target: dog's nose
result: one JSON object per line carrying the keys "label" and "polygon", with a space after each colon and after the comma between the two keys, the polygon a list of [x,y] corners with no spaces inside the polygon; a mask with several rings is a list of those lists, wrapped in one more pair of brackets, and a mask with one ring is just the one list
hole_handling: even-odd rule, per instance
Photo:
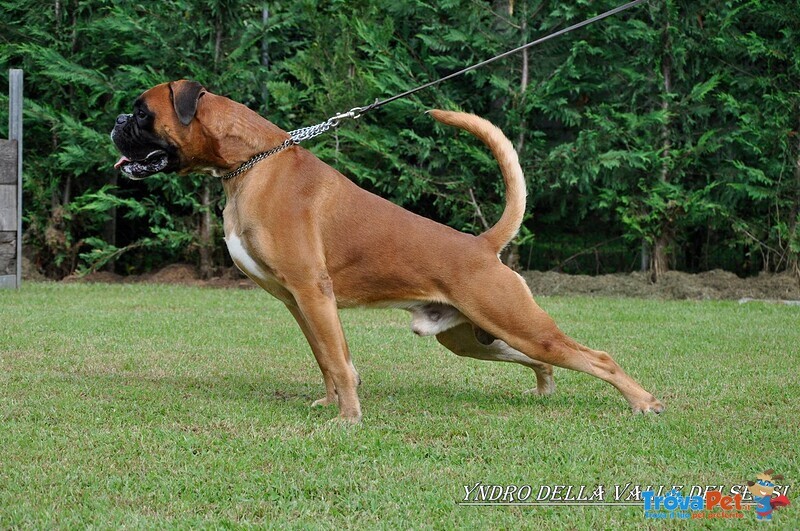
{"label": "dog's nose", "polygon": [[120,114],[116,119],[116,124],[121,125],[127,122],[131,115],[129,114]]}

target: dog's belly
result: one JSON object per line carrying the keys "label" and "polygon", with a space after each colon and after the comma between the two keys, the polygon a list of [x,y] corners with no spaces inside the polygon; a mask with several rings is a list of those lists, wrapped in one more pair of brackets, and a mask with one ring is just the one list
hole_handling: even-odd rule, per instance
{"label": "dog's belly", "polygon": [[411,328],[414,333],[421,336],[427,336],[436,335],[458,325],[469,321],[461,312],[451,305],[432,302],[430,303],[419,303],[411,305],[407,308],[411,313],[412,319],[411,324]]}
{"label": "dog's belly", "polygon": [[257,284],[272,295],[284,302],[290,302],[292,298],[291,294],[281,285],[275,277],[256,262],[247,250],[243,242],[234,232],[226,236],[225,240],[230,256],[237,267]]}
{"label": "dog's belly", "polygon": [[362,305],[339,306],[342,307],[356,307],[376,309],[402,309],[411,313],[411,331],[420,336],[433,336],[450,329],[461,324],[471,322],[457,308],[445,303],[417,300],[410,300],[402,301],[398,300]]}

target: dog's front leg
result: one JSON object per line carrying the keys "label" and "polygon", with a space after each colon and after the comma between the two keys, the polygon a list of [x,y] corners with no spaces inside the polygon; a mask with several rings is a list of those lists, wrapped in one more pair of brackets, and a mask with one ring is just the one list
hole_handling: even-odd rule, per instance
{"label": "dog's front leg", "polygon": [[318,290],[316,286],[308,289],[292,290],[297,306],[290,310],[297,319],[310,344],[325,379],[327,396],[314,404],[326,404],[338,401],[340,418],[355,423],[361,419],[360,402],[357,393],[358,376],[351,361],[349,351],[339,317],[335,299],[327,290]]}
{"label": "dog's front leg", "polygon": [[324,367],[324,358],[322,358],[321,350],[315,338],[311,332],[302,313],[297,306],[289,303],[285,303],[287,308],[293,316],[300,327],[313,353],[323,375],[326,391],[325,397],[314,401],[311,407],[320,406],[326,406],[338,403],[335,386],[331,375]]}

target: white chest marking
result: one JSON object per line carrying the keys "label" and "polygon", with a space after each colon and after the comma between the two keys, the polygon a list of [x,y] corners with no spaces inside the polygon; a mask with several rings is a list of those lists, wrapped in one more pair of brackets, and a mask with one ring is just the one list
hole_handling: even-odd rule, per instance
{"label": "white chest marking", "polygon": [[235,234],[231,234],[225,239],[230,256],[238,268],[244,273],[254,280],[257,281],[267,282],[273,278],[254,260],[244,247],[240,238]]}

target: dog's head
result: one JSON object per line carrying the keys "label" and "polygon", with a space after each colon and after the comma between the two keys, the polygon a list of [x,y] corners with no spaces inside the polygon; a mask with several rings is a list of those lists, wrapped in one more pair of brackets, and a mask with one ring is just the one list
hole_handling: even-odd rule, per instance
{"label": "dog's head", "polygon": [[204,162],[196,156],[205,148],[205,134],[193,123],[201,100],[208,93],[202,85],[194,81],[182,80],[155,86],[142,94],[134,103],[132,113],[119,115],[110,136],[122,156],[114,166],[133,179],[142,179],[159,172],[185,172]]}

